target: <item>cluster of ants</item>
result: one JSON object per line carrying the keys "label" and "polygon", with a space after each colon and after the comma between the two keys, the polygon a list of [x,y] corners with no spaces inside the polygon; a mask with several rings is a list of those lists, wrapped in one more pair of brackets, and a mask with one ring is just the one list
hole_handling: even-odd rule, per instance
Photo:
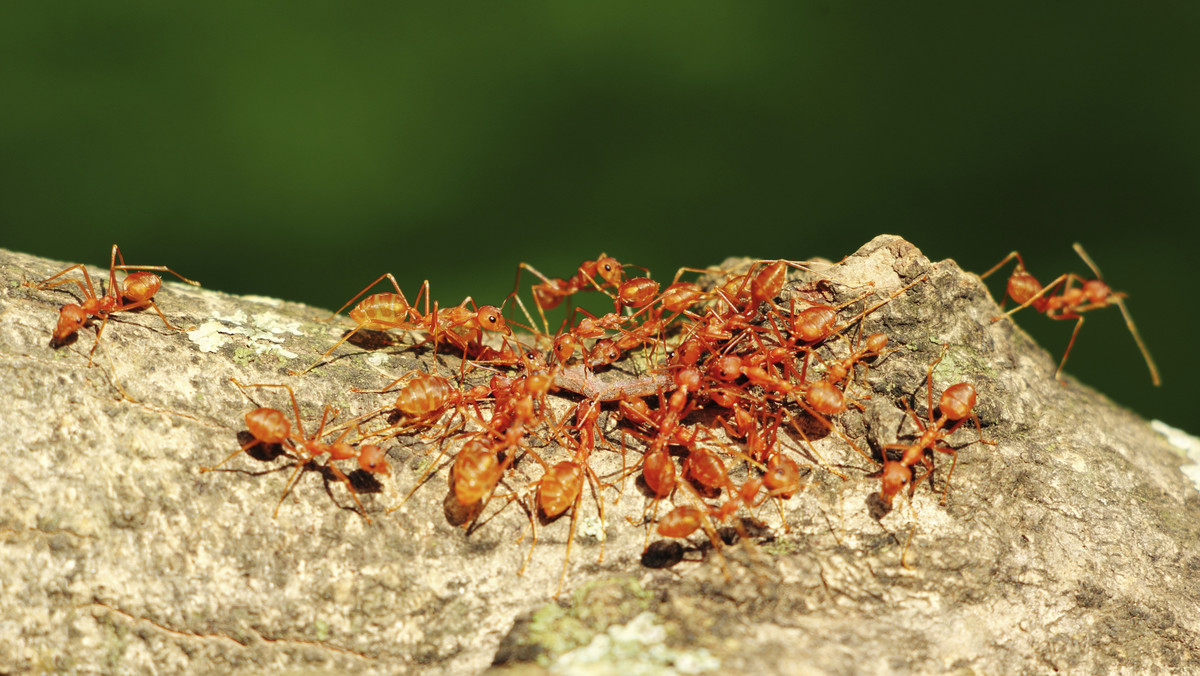
{"label": "cluster of ants", "polygon": [[[395,510],[427,480],[449,448],[454,448],[449,481],[457,522],[470,529],[493,498],[524,506],[535,544],[538,526],[571,511],[568,559],[586,483],[591,486],[603,522],[603,491],[638,473],[649,500],[642,519],[665,538],[686,538],[701,530],[718,549],[724,523],[741,529],[739,513],[792,498],[803,488],[801,462],[848,478],[821,458],[805,430],[817,426],[838,437],[875,467],[881,482],[878,497],[886,509],[906,486],[911,493],[933,473],[936,453],[952,456],[942,499],[946,499],[959,451],[946,440],[970,419],[976,425],[976,443],[988,444],[974,411],[977,391],[966,381],[945,388],[934,407],[932,374],[946,350],[927,369],[928,416],[924,421],[905,404],[917,431],[914,440],[882,445],[878,459],[863,450],[835,424],[839,416],[871,394],[856,391],[865,371],[895,350],[883,332],[863,336],[862,320],[925,280],[924,274],[870,305],[873,289],[837,306],[811,299],[813,291],[834,281],[800,262],[764,259],[733,270],[680,270],[665,288],[647,276],[627,276],[629,267],[604,254],[580,265],[570,279],[550,278],[522,262],[511,298],[528,323],[506,318],[498,306],[477,306],[471,298],[446,309],[430,300],[428,281],[410,304],[392,274],[381,275],[328,319],[355,305],[348,315],[357,325],[297,377],[311,371],[358,331],[404,331],[424,336],[419,345],[461,356],[458,380],[414,370],[373,393],[394,394],[395,401],[333,427],[338,412],[327,404],[315,432],[306,435],[294,392],[288,384],[234,384],[241,388],[280,388],[290,395],[294,425],[280,409],[261,407],[244,414],[250,440],[204,473],[257,446],[282,448],[295,462],[275,514],[304,469],[328,454],[326,466],[348,489],[364,519],[370,521],[350,478],[333,462],[352,459],[368,474],[389,474],[383,443],[396,436],[417,435],[442,449]],[[162,282],[154,272],[168,272],[190,284],[196,283],[163,266],[129,266],[114,244],[105,294],[98,296],[85,266],[76,264],[33,286],[40,290],[76,284],[84,299],[63,305],[52,343],[63,344],[92,318],[99,320],[97,342],[111,314],[152,307],[169,329],[176,330],[152,299]],[[1063,275],[1044,287],[1030,274],[1015,251],[985,274],[985,278],[1015,258],[1006,293],[1019,305],[993,322],[1029,306],[1053,319],[1078,321],[1055,377],[1060,374],[1087,310],[1118,304],[1158,385],[1158,373],[1118,293],[1110,290],[1080,246],[1075,247],[1098,278]],[[613,311],[597,315],[577,307],[553,334],[545,313],[582,292],[602,295]],[[601,477],[590,460],[598,451],[621,453],[621,471]],[[541,467],[539,477],[501,494],[517,465]],[[535,321],[519,295],[521,270],[537,277],[530,290],[541,323]],[[791,429],[807,449],[789,453],[779,437]],[[784,288],[793,269],[818,281],[793,284],[783,302]],[[466,375],[479,368],[491,374],[486,383],[465,387]],[[570,454],[555,463],[542,455],[551,442]],[[574,401],[573,411],[556,414],[551,395]],[[632,374],[618,367],[639,360],[621,357],[640,352],[644,366]],[[396,291],[365,295],[385,279]],[[748,466],[740,482],[731,476],[731,463]],[[827,349],[840,336],[849,350]],[[680,281],[685,273],[702,273],[696,281]],[[133,271],[118,285],[116,270]],[[523,329],[528,337],[517,339],[511,326]],[[385,419],[385,426],[369,429],[374,419]],[[660,502],[673,507],[659,518]],[[843,337],[857,325],[855,340]],[[78,269],[84,280],[67,276]]]}

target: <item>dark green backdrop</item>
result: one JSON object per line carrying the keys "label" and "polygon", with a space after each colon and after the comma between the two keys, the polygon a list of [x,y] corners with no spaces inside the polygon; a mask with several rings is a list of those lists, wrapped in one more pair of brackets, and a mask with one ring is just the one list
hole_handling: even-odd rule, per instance
{"label": "dark green backdrop", "polygon": [[[1083,266],[1069,246],[1081,240],[1128,302],[1167,382],[1156,391],[1116,310],[1092,314],[1072,355],[1068,371],[1149,416],[1196,429],[1189,383],[1196,379],[1193,255],[1200,218],[1200,4],[1168,1],[1155,4],[1079,2],[984,8],[970,3],[569,3],[405,4],[193,3],[10,3],[0,9],[0,245],[64,260],[105,264],[111,243],[120,243],[131,262],[167,264],[217,290],[272,295],[334,308],[380,273],[391,270],[412,292],[427,277],[442,302],[502,300],[522,259],[557,277],[603,251],[667,278],[681,265],[702,266],[732,255],[841,258],[878,233],[903,234],[933,258],[954,257],[968,270],[983,271],[1015,247],[1043,280]],[[1058,356],[1072,327],[1027,313],[1017,318]]]}

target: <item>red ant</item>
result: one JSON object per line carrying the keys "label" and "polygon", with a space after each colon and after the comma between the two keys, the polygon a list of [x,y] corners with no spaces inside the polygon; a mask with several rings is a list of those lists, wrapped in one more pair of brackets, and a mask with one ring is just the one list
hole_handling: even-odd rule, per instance
{"label": "red ant", "polygon": [[[360,440],[373,437],[381,437],[389,433],[394,437],[416,428],[434,425],[452,405],[459,413],[465,405],[470,404],[475,410],[476,420],[482,424],[482,415],[478,408],[478,401],[491,395],[492,388],[481,384],[468,391],[459,390],[446,377],[422,372],[413,372],[382,389],[380,394],[407,378],[412,377],[398,393],[394,408],[401,416],[401,420],[389,427],[366,434]],[[445,451],[441,450],[402,501],[389,512],[404,504],[436,469],[438,463]],[[451,429],[449,421],[437,437],[442,442],[467,423],[465,413],[462,422]],[[361,416],[369,417],[388,409],[384,408]]]}
{"label": "red ant", "polygon": [[[191,280],[164,266],[142,266],[126,265],[118,245],[113,244],[110,258],[109,279],[104,296],[97,296],[92,280],[85,264],[73,265],[38,283],[25,282],[27,286],[40,290],[73,283],[78,286],[84,297],[80,304],[71,303],[63,305],[52,338],[52,345],[60,345],[73,335],[93,316],[102,320],[96,334],[96,340],[89,355],[89,366],[103,330],[111,314],[139,309],[147,306],[152,307],[169,329],[182,332],[187,330],[171,324],[152,299],[162,285],[161,278],[149,271],[168,272],[189,285],[200,286],[198,282]],[[78,268],[83,273],[84,281],[73,279],[55,280]],[[121,285],[117,284],[115,271],[119,270],[136,270],[127,274]]]}
{"label": "red ant", "polygon": [[[906,403],[907,412],[922,433],[912,444],[891,444],[883,446],[882,453],[884,461],[880,497],[884,504],[890,508],[894,496],[906,485],[910,485],[910,495],[917,485],[933,472],[933,463],[926,455],[926,451],[938,451],[952,456],[952,466],[946,478],[946,488],[941,499],[944,505],[949,493],[949,483],[956,465],[958,450],[942,443],[969,419],[974,421],[979,435],[978,443],[996,445],[993,441],[984,440],[978,418],[973,411],[977,398],[976,389],[968,383],[958,383],[947,388],[940,397],[938,408],[942,414],[935,420],[933,416],[932,391],[932,371],[944,356],[948,347],[944,346],[941,354],[929,367],[927,372],[928,424],[921,421]],[[926,468],[925,474],[913,481],[911,468],[919,463]],[[903,450],[900,461],[889,460],[887,450]],[[946,427],[948,421],[955,421],[953,425]]]}
{"label": "red ant", "polygon": [[[324,321],[329,321],[385,278],[391,282],[396,291],[370,295],[351,310],[350,316],[356,323],[356,327],[344,336],[312,364],[302,371],[289,370],[289,374],[295,376],[303,375],[320,364],[339,346],[361,330],[383,330],[394,329],[426,331],[429,335],[424,342],[433,342],[435,346],[440,342],[450,342],[467,356],[477,344],[477,338],[481,331],[497,331],[511,336],[511,331],[499,308],[488,305],[477,307],[469,296],[458,306],[439,310],[436,300],[430,312],[429,281],[425,280],[413,304],[409,304],[393,275],[386,273],[366,287]],[[421,313],[415,308],[424,296],[425,314]],[[474,309],[467,309],[467,303]]]}
{"label": "red ant", "polygon": [[[1096,279],[1087,280],[1073,273],[1063,274],[1044,287],[1027,270],[1019,253],[1015,250],[979,278],[983,280],[1015,257],[1017,264],[1007,282],[1006,295],[1018,303],[1017,307],[992,320],[994,322],[1032,305],[1036,311],[1056,320],[1078,320],[1054,377],[1062,383],[1061,373],[1084,320],[1082,312],[1115,304],[1119,307],[1129,330],[1139,348],[1150,371],[1153,384],[1158,387],[1161,383],[1157,368],[1136,328],[1123,300],[1127,294],[1114,291],[1100,279],[1100,271],[1078,242],[1072,246],[1095,275]],[[1062,284],[1058,295],[1051,292]]]}
{"label": "red ant", "polygon": [[[596,290],[613,297],[607,286],[618,290],[623,280],[623,266],[615,259],[602,252],[596,260],[583,262],[570,279],[548,278],[528,263],[520,262],[518,269],[517,280],[514,286],[514,293],[518,290],[520,283],[520,270],[526,269],[542,281],[531,286],[534,300],[546,333],[550,334],[544,311],[555,308],[565,299],[590,286]],[[595,278],[598,274],[602,281],[598,283]]]}
{"label": "red ant", "polygon": [[[407,380],[397,395],[394,408],[405,419],[391,427],[371,433],[367,436],[379,436],[385,432],[397,430],[393,436],[405,433],[408,429],[435,424],[449,406],[460,408],[467,404],[475,406],[476,419],[481,421],[482,417],[476,402],[491,395],[491,388],[485,385],[479,385],[468,391],[461,390],[453,385],[451,381],[443,376],[417,371],[413,371],[389,384],[381,390],[371,391],[352,388],[354,392],[386,393],[392,387]],[[385,407],[361,417],[369,417],[390,409]],[[449,436],[452,432],[448,431],[442,436]]]}
{"label": "red ant", "polygon": [[[232,382],[244,392],[247,387],[275,387],[287,390],[296,420],[296,433],[291,432],[291,426],[282,412],[269,408],[257,408],[246,415],[247,426],[254,439],[231,454],[215,466],[200,468],[201,473],[215,470],[239,454],[258,444],[278,444],[297,457],[296,469],[290,477],[273,513],[276,518],[283,501],[296,482],[300,473],[309,462],[321,455],[329,453],[331,463],[335,460],[357,459],[361,469],[370,473],[389,474],[390,470],[385,453],[380,447],[372,444],[363,445],[357,449],[343,441],[348,432],[349,427],[331,444],[319,442],[332,408],[326,405],[317,431],[311,436],[305,436],[297,402],[292,388],[285,384],[244,384],[232,377]],[[339,468],[329,463],[328,468],[345,484],[365,520],[370,521],[351,481]]]}
{"label": "red ant", "polygon": [[571,518],[563,567],[556,596],[561,590],[566,578],[570,554],[578,522],[583,486],[586,479],[591,483],[600,512],[600,523],[603,530],[603,500],[599,492],[600,481],[587,463],[589,452],[582,444],[578,444],[574,458],[550,465],[536,453],[529,452],[543,467],[544,473],[536,482],[536,498],[530,510],[531,542],[530,556],[525,560],[527,565],[537,541],[537,521],[542,517],[547,523],[571,509]]}

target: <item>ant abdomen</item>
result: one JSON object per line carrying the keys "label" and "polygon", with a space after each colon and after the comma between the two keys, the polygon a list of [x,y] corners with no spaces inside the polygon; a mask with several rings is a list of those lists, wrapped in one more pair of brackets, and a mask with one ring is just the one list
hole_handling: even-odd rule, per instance
{"label": "ant abdomen", "polygon": [[970,415],[976,403],[977,397],[975,388],[967,383],[960,383],[947,388],[943,393],[939,401],[939,409],[943,415],[952,420],[960,420]]}

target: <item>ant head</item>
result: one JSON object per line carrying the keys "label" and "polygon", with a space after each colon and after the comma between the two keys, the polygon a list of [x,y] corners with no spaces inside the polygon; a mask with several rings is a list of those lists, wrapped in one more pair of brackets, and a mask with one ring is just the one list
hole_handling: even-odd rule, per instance
{"label": "ant head", "polygon": [[715,387],[710,387],[708,391],[709,399],[714,403],[722,408],[733,409],[736,415],[741,416],[745,411],[738,405],[740,398],[735,390],[731,388]]}
{"label": "ant head", "polygon": [[552,346],[552,350],[559,363],[566,363],[573,355],[579,344],[577,337],[574,334],[568,333],[558,335],[554,340]]}
{"label": "ant head", "polygon": [[527,350],[522,352],[521,357],[521,362],[528,372],[540,372],[546,370],[546,363],[542,354],[535,350]]}
{"label": "ant head", "polygon": [[576,421],[579,426],[584,426],[588,424],[593,424],[598,418],[600,411],[599,401],[591,399],[583,399],[577,404],[576,411]]}
{"label": "ant head", "polygon": [[785,500],[792,497],[799,487],[799,468],[796,462],[789,458],[777,454],[771,456],[767,462],[767,471],[762,477],[764,484],[772,493]]}
{"label": "ant head", "polygon": [[885,460],[882,472],[882,484],[880,494],[881,499],[887,507],[891,507],[894,496],[910,482],[912,477],[911,469],[900,462]]}
{"label": "ant head", "polygon": [[623,277],[623,266],[614,258],[603,254],[596,260],[596,271],[606,283],[615,286],[620,285]]}
{"label": "ant head", "polygon": [[53,343],[60,343],[76,333],[88,319],[88,314],[84,308],[76,304],[65,304],[60,310],[60,316],[53,334]]}
{"label": "ant head", "polygon": [[725,355],[714,360],[710,363],[709,372],[712,377],[725,382],[732,382],[740,377],[742,373],[742,358],[737,355]]}
{"label": "ant head", "polygon": [[944,416],[952,420],[960,420],[970,415],[973,408],[976,403],[977,395],[975,388],[967,383],[960,383],[947,388],[943,393],[939,401],[939,408]]}
{"label": "ant head", "polygon": [[692,365],[696,364],[705,353],[710,351],[703,340],[694,336],[683,341],[677,348],[672,351],[672,361],[675,363]]}
{"label": "ant head", "polygon": [[605,338],[596,342],[589,356],[589,363],[593,366],[603,366],[616,362],[620,357],[620,352],[617,348],[613,340]]}
{"label": "ant head", "polygon": [[500,309],[494,306],[486,305],[479,308],[476,313],[476,318],[482,329],[489,331],[498,331],[502,332],[506,335],[511,335],[512,331],[508,326],[502,314]]}
{"label": "ant head", "polygon": [[386,460],[386,452],[378,446],[373,444],[366,444],[359,449],[358,456],[359,465],[364,470],[371,473],[390,474],[390,467]]}
{"label": "ant head", "polygon": [[154,296],[161,287],[162,281],[157,275],[145,271],[131,272],[123,281],[122,290],[122,296],[133,302],[139,302],[148,300]]}

